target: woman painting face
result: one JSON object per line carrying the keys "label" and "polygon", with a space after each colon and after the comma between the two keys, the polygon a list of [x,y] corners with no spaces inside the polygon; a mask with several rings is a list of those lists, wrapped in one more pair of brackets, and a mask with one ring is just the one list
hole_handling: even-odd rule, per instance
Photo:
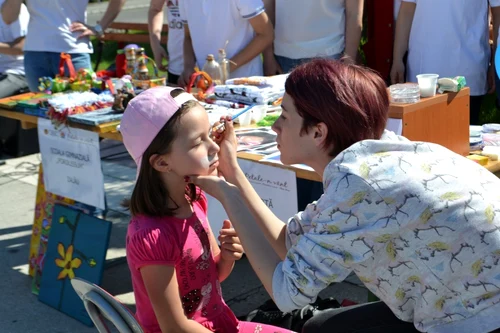
{"label": "woman painting face", "polygon": [[287,94],[285,93],[282,103],[282,114],[273,125],[272,128],[277,134],[277,138],[278,148],[281,153],[281,162],[288,165],[301,163],[308,164],[308,162],[318,149],[313,139],[314,131],[310,131],[301,133],[303,122],[303,118],[298,114],[292,98]]}

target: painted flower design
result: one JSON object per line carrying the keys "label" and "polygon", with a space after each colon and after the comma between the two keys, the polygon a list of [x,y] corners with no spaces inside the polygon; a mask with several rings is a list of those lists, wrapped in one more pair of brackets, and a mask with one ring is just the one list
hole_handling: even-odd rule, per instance
{"label": "painted flower design", "polygon": [[56,265],[62,269],[57,278],[59,280],[69,277],[69,279],[73,279],[75,277],[74,270],[75,269],[79,268],[82,263],[82,260],[78,258],[73,258],[73,245],[69,245],[66,252],[62,243],[58,243],[58,252],[62,259],[58,258],[55,261]]}

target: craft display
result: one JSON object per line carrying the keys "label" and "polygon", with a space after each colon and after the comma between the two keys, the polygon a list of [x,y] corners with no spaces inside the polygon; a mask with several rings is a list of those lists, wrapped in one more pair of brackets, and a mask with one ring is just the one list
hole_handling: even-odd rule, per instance
{"label": "craft display", "polygon": [[132,82],[131,83],[132,78],[130,75],[126,75],[118,80],[115,85],[115,89],[116,91],[114,95],[114,100],[112,108],[114,111],[123,113],[128,104],[129,101],[136,96],[134,88]]}
{"label": "craft display", "polygon": [[50,118],[56,127],[66,123],[68,116],[102,109],[113,106],[114,97],[109,93],[96,94],[92,92],[71,92],[73,93],[62,94],[49,99],[48,100],[49,108],[47,113],[49,120]]}

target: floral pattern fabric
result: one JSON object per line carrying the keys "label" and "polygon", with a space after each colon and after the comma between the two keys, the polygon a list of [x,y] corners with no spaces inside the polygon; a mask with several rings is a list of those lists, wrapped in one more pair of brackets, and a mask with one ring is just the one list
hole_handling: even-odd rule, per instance
{"label": "floral pattern fabric", "polygon": [[290,220],[287,229],[288,257],[276,268],[273,279],[273,292],[277,305],[286,312],[314,301],[318,293],[330,284],[344,280],[351,272],[355,272],[368,288],[391,308],[398,318],[415,323],[417,329],[428,332],[487,332],[500,326],[500,317],[491,314],[500,310],[500,180],[481,166],[438,145],[420,142],[411,142],[386,130],[381,140],[360,141],[344,151],[329,163],[323,177],[324,195]]}

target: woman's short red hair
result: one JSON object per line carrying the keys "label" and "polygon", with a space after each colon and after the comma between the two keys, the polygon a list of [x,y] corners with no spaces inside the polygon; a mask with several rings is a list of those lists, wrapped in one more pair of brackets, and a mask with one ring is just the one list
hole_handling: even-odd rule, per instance
{"label": "woman's short red hair", "polygon": [[307,133],[310,127],[322,122],[326,124],[328,131],[325,147],[333,146],[330,155],[335,156],[356,142],[368,139],[380,139],[386,125],[388,115],[389,103],[388,94],[385,83],[377,73],[367,68],[359,66],[326,59],[317,59],[301,65],[292,71],[287,79],[285,86],[286,93],[292,98],[299,114],[303,119],[302,132]]}

